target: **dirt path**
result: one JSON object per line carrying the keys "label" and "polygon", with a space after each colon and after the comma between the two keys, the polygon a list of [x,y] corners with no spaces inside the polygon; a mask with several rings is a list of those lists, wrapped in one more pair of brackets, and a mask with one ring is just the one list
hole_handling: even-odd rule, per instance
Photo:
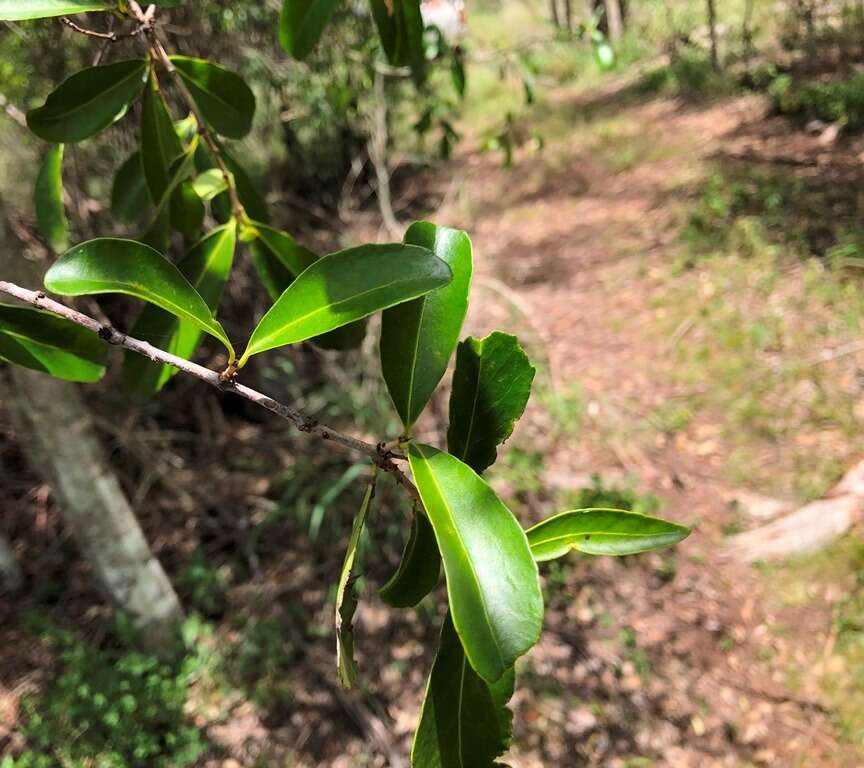
{"label": "dirt path", "polygon": [[668,309],[663,306],[679,241],[681,201],[718,151],[739,152],[756,142],[742,137],[742,127],[764,110],[753,98],[696,107],[669,100],[628,103],[613,99],[598,103],[564,100],[554,106],[574,118],[574,132],[539,155],[521,154],[512,170],[503,169],[497,157],[470,153],[461,160],[466,181],[438,217],[471,230],[477,256],[477,311],[470,319],[471,332],[483,334],[493,327],[517,328],[534,352],[549,355],[546,386],[583,413],[581,428],[569,437],[537,403],[512,444],[542,446],[541,486],[565,491],[585,486],[591,473],[638,478],[638,487],[665,498],[667,515],[697,525],[693,535],[674,555],[648,557],[639,563],[579,562],[571,572],[546,574],[564,582],[550,600],[554,607],[543,641],[527,664],[530,694],[518,700],[515,766],[565,765],[774,766],[851,766],[859,764],[853,751],[841,743],[816,686],[805,676],[790,687],[791,671],[819,659],[830,637],[830,609],[806,611],[806,625],[786,625],[782,637],[772,630],[780,622],[773,601],[766,600],[759,571],[722,563],[717,554],[732,516],[729,501],[737,491],[722,478],[726,447],[716,423],[697,414],[682,435],[651,428],[650,417],[686,393],[673,373],[676,346],[686,342],[687,319],[672,333],[658,333]]}

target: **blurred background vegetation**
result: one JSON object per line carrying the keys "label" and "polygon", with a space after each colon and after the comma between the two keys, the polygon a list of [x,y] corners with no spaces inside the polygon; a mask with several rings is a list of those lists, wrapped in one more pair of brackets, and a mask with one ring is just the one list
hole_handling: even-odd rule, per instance
{"label": "blurred background vegetation", "polygon": [[[859,765],[864,757],[864,604],[864,547],[854,532],[820,553],[750,567],[720,558],[731,536],[763,524],[767,515],[825,497],[862,453],[864,238],[861,161],[864,156],[864,4],[851,0],[627,0],[619,36],[597,3],[480,0],[468,4],[465,36],[448,44],[430,35],[431,76],[422,89],[398,71],[379,79],[377,45],[365,5],[345,3],[307,63],[292,61],[279,47],[275,27],[279,3],[202,0],[166,12],[165,32],[178,52],[206,56],[244,75],[259,102],[252,134],[231,148],[263,195],[274,223],[323,253],[365,239],[388,239],[415,217],[466,228],[474,239],[479,273],[468,330],[479,334],[497,324],[515,328],[540,369],[530,409],[492,478],[525,524],[556,507],[608,506],[664,513],[698,528],[681,550],[613,563],[573,560],[543,570],[550,615],[544,640],[518,670],[527,690],[517,700],[512,766]],[[31,457],[5,379],[0,414],[0,528],[20,564],[24,586],[0,600],[0,767],[403,765],[441,616],[440,593],[401,615],[385,610],[374,594],[399,561],[409,509],[385,481],[364,535],[376,543],[376,558],[365,557],[357,642],[364,683],[359,694],[340,691],[332,664],[332,598],[351,518],[360,500],[360,465],[308,442],[230,397],[220,398],[177,376],[152,403],[131,403],[111,378],[87,395],[105,453],[188,614],[177,647],[163,659],[143,651],[127,618],[105,605],[62,520],[56,499]],[[16,120],[65,77],[100,54],[90,41],[47,22],[0,27],[0,193],[8,226],[3,247],[45,265],[30,199],[41,147]],[[317,417],[369,436],[398,433],[397,419],[375,370],[374,329],[358,352],[285,349],[249,367],[250,382]],[[132,149],[136,120],[131,115],[97,140],[68,147],[64,180],[75,239],[121,232],[110,209],[115,174]],[[238,339],[268,304],[245,263],[222,310],[229,333]],[[432,442],[443,433],[443,393],[420,428]],[[132,306],[119,300],[105,305],[122,328]],[[114,59],[134,55],[133,41],[109,51]]]}

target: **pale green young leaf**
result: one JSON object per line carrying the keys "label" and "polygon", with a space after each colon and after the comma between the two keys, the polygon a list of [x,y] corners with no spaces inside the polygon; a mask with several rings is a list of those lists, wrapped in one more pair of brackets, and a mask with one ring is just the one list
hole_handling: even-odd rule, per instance
{"label": "pale green young leaf", "polygon": [[496,682],[488,683],[477,674],[467,660],[449,614],[442,628],[439,648],[431,671],[411,752],[411,768],[492,768],[495,760],[509,748],[512,729],[512,714],[507,707],[515,686],[515,675],[512,667]]}
{"label": "pale green young leaf", "polygon": [[178,269],[153,248],[136,241],[114,238],[99,238],[76,245],[53,264],[45,275],[44,284],[48,291],[69,296],[115,293],[130,295],[156,305],[169,312],[196,325],[222,342],[229,352],[229,363],[234,361],[234,350],[222,326],[213,316],[205,301]]}
{"label": "pale green young leaf", "polygon": [[305,270],[283,293],[258,324],[240,361],[241,367],[250,356],[274,348],[310,339],[447,284],[451,278],[450,268],[423,248],[392,244],[362,246],[341,251],[321,258]]}
{"label": "pale green young leaf", "polygon": [[207,201],[211,200],[215,197],[226,190],[227,186],[224,175],[218,168],[211,168],[197,175],[192,183],[194,191],[202,200]]}
{"label": "pale green young leaf", "polygon": [[688,528],[661,519],[623,510],[593,508],[567,511],[555,515],[528,529],[526,533],[533,556],[539,562],[558,558],[573,550],[593,555],[609,555],[616,556],[636,554],[676,544],[688,536],[690,532]]}
{"label": "pale green young leaf", "polygon": [[411,444],[408,452],[411,471],[435,534],[444,564],[449,602],[454,624],[471,665],[487,681],[496,681],[538,640],[542,624],[543,604],[537,569],[524,532],[515,518],[485,481],[470,467],[452,456],[425,445]]}
{"label": "pale green young leaf", "polygon": [[336,614],[335,618],[337,641],[337,664],[340,682],[344,688],[351,688],[355,684],[357,673],[354,657],[354,642],[353,617],[358,603],[355,588],[356,575],[355,570],[355,563],[358,546],[375,488],[375,480],[374,475],[368,484],[360,509],[355,517],[336,592]]}
{"label": "pale green young leaf", "polygon": [[34,190],[34,200],[39,232],[53,251],[62,252],[69,246],[69,227],[63,202],[62,167],[64,148],[62,144],[53,144],[48,150],[40,167]]}
{"label": "pale green young leaf", "polygon": [[437,226],[429,222],[416,222],[405,232],[404,243],[427,248],[450,267],[454,277],[450,283],[413,301],[404,303],[383,312],[380,345],[382,373],[392,399],[406,431],[410,429],[429,401],[444,374],[458,339],[467,310],[472,268],[471,243],[466,233],[460,230]]}
{"label": "pale green young leaf", "polygon": [[497,446],[509,437],[516,421],[522,414],[529,398],[535,371],[515,337],[495,331],[481,341],[470,337],[458,345],[449,409],[448,451],[481,473],[496,460]]}
{"label": "pale green young leaf", "polygon": [[[177,265],[180,272],[199,293],[213,314],[217,310],[233,264],[236,241],[236,225],[234,220],[209,232]],[[147,305],[129,332],[132,336],[149,342],[184,359],[191,358],[199,346],[202,332],[199,326],[153,305]],[[123,368],[123,377],[126,388],[137,397],[148,397],[161,389],[178,371],[172,366],[155,363],[138,354],[126,351]]]}
{"label": "pale green young leaf", "polygon": [[93,333],[65,319],[52,314],[27,307],[0,304],[0,359],[35,370],[47,373],[57,378],[77,382],[94,382],[101,379],[105,371],[105,344]]}
{"label": "pale green young leaf", "polygon": [[144,60],[136,59],[87,68],[74,74],[58,86],[48,97],[44,105],[27,113],[28,127],[39,137],[47,141],[59,143],[74,143],[94,135],[110,125],[124,115],[130,104],[138,98],[145,84],[147,65]]}

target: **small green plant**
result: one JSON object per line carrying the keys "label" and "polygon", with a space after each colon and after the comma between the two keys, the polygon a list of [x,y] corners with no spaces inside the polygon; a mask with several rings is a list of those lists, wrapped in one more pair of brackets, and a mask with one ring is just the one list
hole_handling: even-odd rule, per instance
{"label": "small green plant", "polygon": [[188,596],[187,602],[193,608],[206,616],[220,616],[225,609],[226,599],[227,580],[224,570],[215,566],[207,560],[206,556],[201,550],[197,550],[193,555],[189,563],[178,577],[178,586],[185,590]]}
{"label": "small green plant", "polygon": [[643,94],[661,94],[685,96],[691,98],[706,98],[730,95],[739,90],[738,84],[727,75],[715,69],[706,53],[699,51],[684,51],[667,65],[655,69],[646,74],[636,90]]}
{"label": "small green plant", "polygon": [[87,768],[96,765],[108,768],[135,768],[146,765],[155,768],[180,768],[194,764],[208,746],[199,729],[187,721],[184,711],[190,683],[200,667],[195,654],[187,654],[178,662],[166,662],[144,653],[93,647],[65,630],[49,630],[58,651],[58,674],[44,693],[27,697],[22,702],[21,732],[27,749],[13,764],[18,768],[53,768],[59,765]]}
{"label": "small green plant", "polygon": [[614,485],[608,487],[599,475],[593,475],[591,485],[581,490],[576,494],[571,503],[580,508],[608,508],[621,509],[645,515],[654,514],[662,509],[663,503],[659,497],[649,493],[643,494],[631,488]]}
{"label": "small green plant", "polygon": [[767,91],[776,112],[794,117],[804,122],[816,119],[829,123],[840,123],[849,130],[861,130],[864,126],[864,74],[857,74],[846,80],[831,82],[811,82],[803,81],[790,74],[779,74],[769,85]]}
{"label": "small green plant", "polygon": [[225,654],[220,672],[232,686],[247,691],[255,704],[265,711],[289,704],[293,698],[293,687],[289,680],[289,672],[296,655],[294,647],[286,641],[284,629],[276,619],[252,619],[245,624],[238,639]]}

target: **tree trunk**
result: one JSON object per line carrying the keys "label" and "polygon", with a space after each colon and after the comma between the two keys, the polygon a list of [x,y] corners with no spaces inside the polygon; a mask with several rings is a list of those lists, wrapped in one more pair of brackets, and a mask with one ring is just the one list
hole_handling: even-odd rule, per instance
{"label": "tree trunk", "polygon": [[0,535],[0,593],[6,591],[11,592],[15,592],[20,589],[23,584],[23,577],[18,563],[10,546],[4,536]]}
{"label": "tree trunk", "polygon": [[716,23],[716,9],[715,0],[707,0],[708,27],[709,33],[711,63],[713,68],[718,71],[720,70]]}
{"label": "tree trunk", "polygon": [[557,29],[561,29],[561,24],[559,16],[557,4],[557,0],[550,0],[550,14],[553,25]]}
{"label": "tree trunk", "polygon": [[[151,552],[135,515],[100,445],[92,419],[76,386],[27,369],[11,365],[12,393],[7,401],[16,413],[22,445],[33,465],[52,485],[60,505],[65,524],[75,539],[107,595],[118,608],[131,616],[147,646],[154,651],[167,650],[182,617],[179,600],[161,565]],[[6,233],[5,215],[0,205],[0,275],[37,287],[39,268],[17,255],[22,249]]]}
{"label": "tree trunk", "polygon": [[623,20],[620,0],[605,0],[605,9],[608,27],[608,35],[611,41],[619,41],[623,34]]}

